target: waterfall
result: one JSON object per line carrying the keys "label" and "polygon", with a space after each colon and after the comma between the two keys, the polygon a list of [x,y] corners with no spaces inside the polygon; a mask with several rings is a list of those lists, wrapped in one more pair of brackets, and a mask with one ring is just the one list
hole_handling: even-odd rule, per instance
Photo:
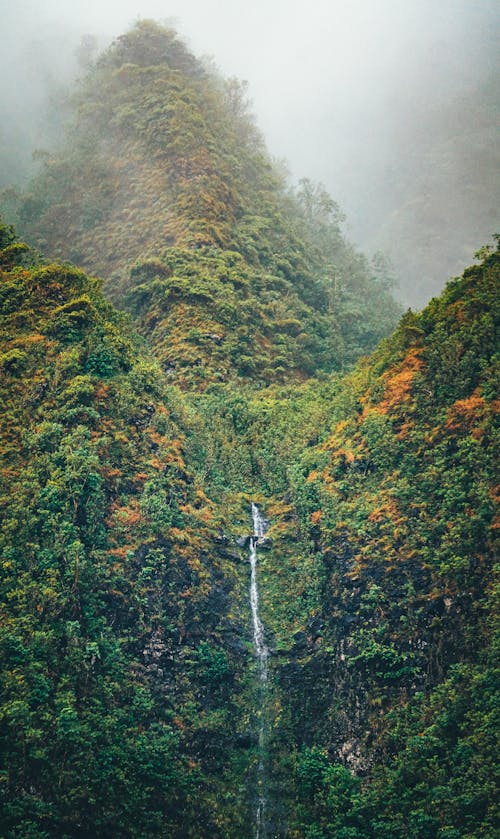
{"label": "waterfall", "polygon": [[260,718],[258,748],[257,795],[255,818],[255,839],[263,839],[267,836],[266,819],[266,740],[267,740],[264,715],[268,672],[268,658],[269,652],[265,640],[264,628],[259,613],[259,598],[257,580],[257,547],[259,540],[265,536],[267,526],[257,506],[252,503],[251,507],[253,526],[253,534],[250,538],[250,562],[251,568],[250,597],[253,631],[253,639],[259,671],[260,693]]}
{"label": "waterfall", "polygon": [[259,539],[264,537],[266,529],[266,524],[260,513],[258,507],[252,503],[253,534],[250,539],[250,561],[251,569],[250,600],[252,616],[254,645],[259,666],[260,677],[262,681],[266,681],[267,677],[267,669],[268,649],[265,642],[264,629],[259,614],[259,599],[257,581],[257,546]]}

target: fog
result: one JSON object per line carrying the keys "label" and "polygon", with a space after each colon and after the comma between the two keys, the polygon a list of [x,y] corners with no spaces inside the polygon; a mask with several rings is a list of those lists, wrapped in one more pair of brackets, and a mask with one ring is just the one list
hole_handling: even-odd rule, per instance
{"label": "fog", "polygon": [[[497,71],[499,16],[496,0],[265,0],[168,0],[125,0],[106,2],[95,0],[17,0],[16,4],[0,0],[3,36],[0,68],[4,84],[0,114],[0,185],[23,181],[33,148],[52,141],[43,128],[42,114],[49,98],[80,72],[75,52],[83,35],[92,35],[102,47],[143,16],[174,24],[196,55],[211,55],[222,73],[248,80],[255,114],[273,156],[286,160],[293,180],[305,176],[323,182],[347,215],[347,234],[369,252],[382,248],[392,257],[407,302],[419,305],[443,284],[445,277],[467,263],[474,250],[498,228],[498,181],[490,171],[498,161],[493,152],[498,139],[493,130],[496,87],[490,85]],[[52,122],[53,136],[59,133],[58,121]]]}

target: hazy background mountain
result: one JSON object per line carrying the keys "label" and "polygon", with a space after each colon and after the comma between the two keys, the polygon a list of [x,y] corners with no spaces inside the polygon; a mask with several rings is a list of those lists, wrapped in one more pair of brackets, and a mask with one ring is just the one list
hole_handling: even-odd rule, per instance
{"label": "hazy background mountain", "polygon": [[256,114],[272,154],[288,161],[293,180],[305,176],[322,181],[346,213],[349,235],[367,251],[383,250],[392,258],[405,302],[418,307],[441,288],[444,278],[461,270],[476,250],[498,227],[498,22],[497,4],[488,0],[442,0],[438,3],[388,0],[373,4],[363,0],[347,4],[323,0],[245,4],[241,2],[184,0],[109,3],[77,2],[65,6],[59,0],[25,1],[2,10],[4,41],[0,65],[5,84],[0,109],[0,182],[4,187],[25,180],[32,165],[32,149],[52,144],[65,117],[59,99],[66,83],[78,75],[98,50],[140,16],[173,21],[197,53],[214,54],[222,73],[247,79]]}

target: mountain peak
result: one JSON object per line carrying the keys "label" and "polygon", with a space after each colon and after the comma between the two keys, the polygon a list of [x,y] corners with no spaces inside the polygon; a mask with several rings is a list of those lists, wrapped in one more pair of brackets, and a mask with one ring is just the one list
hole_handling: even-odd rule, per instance
{"label": "mountain peak", "polygon": [[342,216],[326,191],[304,180],[295,192],[289,189],[281,173],[273,164],[247,109],[244,86],[207,71],[189,52],[173,30],[143,20],[106,50],[81,85],[65,144],[48,159],[19,208],[22,232],[50,256],[68,258],[104,279],[104,288],[114,302],[134,308],[139,304],[141,323],[174,381],[201,386],[235,376],[265,382],[303,378],[319,370],[340,369],[371,348],[394,324],[399,311],[379,270],[353,249],[341,232]]}

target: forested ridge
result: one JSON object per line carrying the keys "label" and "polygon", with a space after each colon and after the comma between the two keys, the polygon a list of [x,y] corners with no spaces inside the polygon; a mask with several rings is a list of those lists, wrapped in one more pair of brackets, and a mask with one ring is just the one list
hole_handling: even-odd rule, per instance
{"label": "forested ridge", "polygon": [[341,231],[341,211],[321,187],[304,181],[294,195],[288,188],[282,171],[272,163],[247,108],[245,87],[236,80],[225,80],[192,56],[172,31],[144,21],[112,45],[81,84],[73,103],[73,117],[61,148],[48,152],[43,168],[27,193],[19,197],[17,212],[20,231],[47,256],[68,259],[102,276],[109,297],[134,312],[172,379],[187,387],[232,378],[268,381],[295,379],[323,370],[340,369],[370,349],[395,326],[400,311],[390,294],[390,278],[383,263],[372,265],[346,241]]}
{"label": "forested ridge", "polygon": [[[143,20],[100,56],[76,92],[66,139],[48,153],[38,177],[13,203],[23,245],[9,223],[0,227],[2,442],[2,544],[1,826],[10,837],[255,837],[255,804],[265,731],[266,809],[259,836],[322,839],[490,839],[498,829],[495,777],[498,695],[495,553],[499,250],[483,247],[477,262],[420,313],[399,313],[383,258],[372,264],[344,239],[340,209],[321,187],[306,181],[291,192],[248,114],[244,87],[195,58],[171,29]],[[251,502],[258,504],[270,525],[259,551],[260,609],[270,654],[265,692],[259,682],[250,626],[248,546]]]}

